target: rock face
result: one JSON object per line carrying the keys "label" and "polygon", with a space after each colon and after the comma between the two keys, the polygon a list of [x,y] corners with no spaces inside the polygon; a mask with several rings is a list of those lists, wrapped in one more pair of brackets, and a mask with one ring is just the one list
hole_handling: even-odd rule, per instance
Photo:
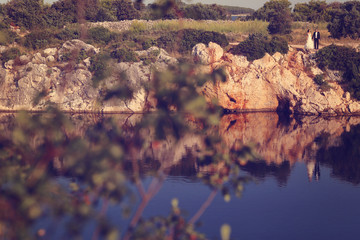
{"label": "rock face", "polygon": [[[172,64],[176,64],[177,60],[169,55],[163,50],[156,47],[152,47],[145,51],[136,52],[144,61],[129,63],[119,63],[114,60],[110,62],[111,74],[95,87],[93,80],[93,74],[90,70],[91,64],[90,57],[100,53],[98,49],[79,40],[66,41],[60,48],[49,48],[31,55],[20,56],[16,61],[12,60],[2,64],[0,68],[0,110],[7,110],[11,111],[23,109],[37,111],[44,110],[49,103],[56,104],[61,110],[73,112],[143,112],[153,105],[148,93],[143,86],[151,80],[152,69],[163,70]],[[210,42],[207,46],[203,44],[197,44],[193,49],[192,53],[195,61],[199,63],[198,72],[207,73],[219,68],[223,68],[227,74],[227,82],[207,83],[200,91],[210,103],[215,97],[223,108],[232,111],[268,111],[283,110],[296,113],[317,115],[322,114],[333,115],[360,114],[360,103],[350,98],[350,94],[340,87],[341,73],[332,71],[323,71],[316,67],[314,55],[291,49],[288,54],[284,55],[277,53],[271,56],[267,54],[261,59],[250,62],[243,56],[238,56],[227,53],[218,45]],[[107,92],[115,90],[125,84],[133,94],[131,99],[121,99],[115,98],[103,99]],[[326,91],[314,83],[313,79],[316,74],[324,74],[331,87]]]}
{"label": "rock face", "polygon": [[[62,111],[77,112],[144,112],[148,95],[142,84],[150,81],[151,72],[153,68],[158,69],[164,69],[170,64],[174,64],[176,60],[168,55],[165,51],[154,47],[138,53],[140,55],[146,55],[151,54],[154,58],[154,50],[158,53],[154,62],[150,65],[143,64],[143,62],[127,63],[118,63],[114,60],[110,62],[111,68],[111,74],[96,87],[92,81],[93,73],[89,71],[90,63],[90,56],[98,54],[99,50],[90,45],[78,40],[72,40],[64,43],[60,49],[54,48],[45,49],[44,51],[36,53],[32,56],[22,55],[16,66],[12,60],[4,64],[6,68],[0,67],[0,85],[2,90],[0,93],[0,110],[4,110],[11,111],[24,109],[34,111],[40,111],[45,109],[49,103],[56,104]],[[126,84],[133,91],[133,97],[127,100],[114,98],[105,101],[104,96],[106,92],[111,91],[119,86]],[[87,57],[86,59],[73,58],[76,54]]]}
{"label": "rock face", "polygon": [[199,44],[194,47],[192,52],[194,59],[204,65],[200,71],[208,73],[217,68],[224,68],[227,74],[227,82],[208,83],[201,91],[202,93],[209,101],[214,98],[218,99],[219,104],[224,108],[231,111],[262,111],[282,109],[303,114],[327,114],[332,115],[355,114],[360,113],[360,104],[349,98],[349,94],[344,92],[337,82],[339,73],[329,72],[328,77],[330,88],[328,91],[324,91],[317,85],[313,81],[314,76],[323,72],[316,67],[316,65],[312,55],[290,49],[289,53],[285,55],[276,52],[272,57],[268,53],[261,59],[256,60],[252,62],[247,61],[246,57],[233,55],[229,53],[224,53],[222,57],[213,57],[212,54],[220,46],[214,47],[215,43],[210,43],[208,47],[203,44]]}

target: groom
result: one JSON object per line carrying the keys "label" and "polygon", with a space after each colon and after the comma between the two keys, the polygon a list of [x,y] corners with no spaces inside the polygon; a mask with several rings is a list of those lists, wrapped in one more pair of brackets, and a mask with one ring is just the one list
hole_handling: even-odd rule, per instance
{"label": "groom", "polygon": [[315,49],[319,49],[320,31],[319,33],[317,30],[316,28],[315,31],[313,34],[312,38],[314,41],[314,47]]}

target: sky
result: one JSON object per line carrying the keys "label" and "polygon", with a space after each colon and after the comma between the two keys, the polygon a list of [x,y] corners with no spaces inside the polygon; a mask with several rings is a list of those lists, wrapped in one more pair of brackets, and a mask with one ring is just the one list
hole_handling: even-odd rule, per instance
{"label": "sky", "polygon": [[[199,2],[205,4],[211,4],[216,3],[214,4],[224,5],[235,6],[251,8],[256,10],[264,5],[264,3],[268,1],[269,0],[183,0],[183,2],[188,3],[195,3]],[[293,5],[297,3],[303,3],[311,1],[309,0],[289,0]],[[327,4],[328,3],[336,1],[339,2],[344,2],[349,0],[326,0]],[[147,4],[153,2],[153,0],[145,0],[144,2]],[[46,2],[50,3],[56,1],[54,0],[43,0]],[[10,0],[0,0],[0,3],[5,3]]]}

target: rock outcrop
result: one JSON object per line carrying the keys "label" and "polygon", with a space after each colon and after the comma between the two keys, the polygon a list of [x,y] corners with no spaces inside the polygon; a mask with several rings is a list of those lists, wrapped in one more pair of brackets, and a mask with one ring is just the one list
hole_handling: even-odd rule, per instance
{"label": "rock outcrop", "polygon": [[[79,40],[72,40],[64,43],[61,48],[49,48],[31,55],[24,55],[19,58],[19,61],[10,60],[4,64],[5,68],[0,67],[0,85],[2,89],[0,93],[0,110],[11,111],[21,110],[40,111],[44,110],[49,103],[56,104],[62,111],[77,112],[144,112],[147,101],[147,93],[144,88],[144,83],[150,81],[151,73],[152,69],[164,69],[170,64],[175,64],[177,60],[169,56],[164,50],[154,47],[144,51],[139,51],[138,55],[143,56],[150,55],[154,59],[154,50],[157,54],[154,61],[150,64],[144,64],[142,61],[133,63],[118,63],[114,60],[110,60],[109,66],[111,74],[95,87],[93,80],[93,72],[90,71],[90,57],[99,53],[99,49],[96,48]],[[133,93],[133,97],[129,99],[112,98],[105,101],[104,96],[107,92],[117,88],[120,85],[126,84]]]}
{"label": "rock outcrop", "polygon": [[[37,53],[20,56],[18,59],[5,62],[0,68],[0,110],[6,110],[11,111],[23,109],[34,111],[44,110],[49,103],[56,104],[61,110],[73,112],[143,112],[153,105],[143,84],[151,81],[151,69],[165,70],[170,64],[174,64],[178,61],[163,50],[156,47],[152,47],[145,51],[136,52],[144,61],[127,63],[123,62],[119,63],[113,58],[109,64],[111,74],[95,87],[93,80],[94,72],[90,72],[91,66],[90,57],[99,54],[100,50],[79,40],[66,41],[60,48],[49,48]],[[216,97],[220,106],[230,111],[268,111],[283,110],[295,113],[320,115],[319,114],[335,115],[360,114],[360,103],[350,98],[350,94],[344,91],[339,84],[341,80],[341,73],[334,71],[328,71],[324,72],[316,66],[314,55],[291,49],[288,54],[284,55],[277,53],[271,56],[267,53],[263,58],[250,62],[243,56],[238,56],[225,52],[219,45],[210,42],[208,46],[201,43],[195,46],[192,53],[195,62],[199,64],[198,71],[202,73],[209,73],[218,68],[223,68],[227,74],[227,82],[207,83],[200,91],[210,101]],[[131,99],[123,99],[111,98],[104,101],[104,97],[108,91],[113,90],[122,85],[127,85],[133,94]],[[318,74],[324,74],[331,88],[326,90],[315,84],[313,78]]]}
{"label": "rock outcrop", "polygon": [[228,53],[224,53],[222,57],[218,56],[219,50],[213,50],[220,48],[211,42],[207,48],[204,44],[199,44],[194,47],[192,53],[195,61],[204,65],[198,70],[204,73],[209,73],[215,69],[223,67],[227,74],[227,82],[208,83],[201,91],[202,93],[209,101],[214,98],[218,99],[219,104],[225,109],[232,111],[274,111],[279,109],[304,114],[326,114],[333,115],[356,114],[360,113],[360,105],[357,101],[350,99],[349,93],[345,93],[338,83],[339,73],[333,72],[326,73],[330,87],[327,91],[323,90],[315,84],[313,79],[315,75],[323,73],[316,65],[312,54],[306,54],[302,52],[291,49],[288,54],[284,55],[276,53],[272,56],[266,54],[263,58],[250,62],[243,56],[238,56]]}

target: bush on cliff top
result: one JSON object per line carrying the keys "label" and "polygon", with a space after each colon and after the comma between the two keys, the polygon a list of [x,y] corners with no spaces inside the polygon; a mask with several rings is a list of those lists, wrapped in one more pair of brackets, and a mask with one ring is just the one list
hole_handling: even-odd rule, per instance
{"label": "bush on cliff top", "polygon": [[95,27],[88,30],[88,34],[90,39],[97,43],[103,43],[108,44],[111,40],[115,39],[115,34],[106,28],[101,26],[97,27]]}
{"label": "bush on cliff top", "polygon": [[331,45],[319,50],[316,54],[316,61],[320,69],[327,69],[341,71],[343,75],[344,86],[346,90],[350,92],[352,96],[358,100],[360,100],[360,53],[353,48],[342,46]]}
{"label": "bush on cliff top", "polygon": [[185,29],[175,32],[171,32],[164,35],[157,39],[157,45],[161,48],[163,48],[169,51],[173,51],[176,50],[181,53],[187,52],[191,50],[196,44],[201,43],[208,44],[209,42],[213,42],[218,44],[223,47],[227,46],[229,43],[225,35],[216,32],[206,31],[191,29]]}
{"label": "bush on cliff top", "polygon": [[251,34],[247,39],[231,49],[231,53],[238,55],[242,55],[246,56],[249,61],[253,61],[254,60],[259,59],[265,56],[265,53],[269,53],[271,55],[275,53],[275,52],[279,52],[285,55],[289,50],[287,41],[281,37],[275,36],[270,39],[266,36],[262,34]]}

